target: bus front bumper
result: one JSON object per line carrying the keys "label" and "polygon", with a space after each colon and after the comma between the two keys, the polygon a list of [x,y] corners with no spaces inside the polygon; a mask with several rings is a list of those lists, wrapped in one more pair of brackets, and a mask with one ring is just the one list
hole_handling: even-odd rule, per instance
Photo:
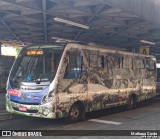
{"label": "bus front bumper", "polygon": [[48,103],[43,105],[29,105],[17,103],[9,100],[8,99],[6,96],[6,110],[9,112],[22,115],[37,117],[44,118],[49,118],[53,119],[56,118],[55,109],[54,110],[53,105],[52,103]]}

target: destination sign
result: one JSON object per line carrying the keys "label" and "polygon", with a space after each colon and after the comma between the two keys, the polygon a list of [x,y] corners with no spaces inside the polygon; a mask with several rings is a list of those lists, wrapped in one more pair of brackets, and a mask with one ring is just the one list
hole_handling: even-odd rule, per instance
{"label": "destination sign", "polygon": [[36,51],[38,50],[29,50],[25,52],[27,53],[25,54],[30,55],[43,55],[43,51],[41,50]]}

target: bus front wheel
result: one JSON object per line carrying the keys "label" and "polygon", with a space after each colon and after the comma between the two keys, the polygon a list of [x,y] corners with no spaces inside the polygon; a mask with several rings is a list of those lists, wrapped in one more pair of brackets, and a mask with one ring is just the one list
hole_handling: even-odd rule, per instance
{"label": "bus front wheel", "polygon": [[68,116],[66,120],[68,123],[75,123],[80,121],[83,117],[83,110],[80,105],[77,104],[73,104],[70,109]]}

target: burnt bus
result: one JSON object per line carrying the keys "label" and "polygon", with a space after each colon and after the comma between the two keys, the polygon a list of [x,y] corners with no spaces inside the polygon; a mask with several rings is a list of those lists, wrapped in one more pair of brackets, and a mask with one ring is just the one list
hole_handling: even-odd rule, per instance
{"label": "burnt bus", "polygon": [[66,117],[68,121],[73,122],[79,121],[85,117],[85,113],[88,112],[104,109],[121,105],[126,105],[130,109],[135,108],[137,102],[151,98],[156,96],[156,60],[154,56],[134,53],[104,48],[73,43],[70,43],[65,46],[44,44],[45,45],[35,45],[24,47],[15,62],[10,73],[8,80],[6,99],[6,108],[8,112],[30,116],[48,118],[57,118]]}
{"label": "burnt bus", "polygon": [[15,59],[15,57],[13,56],[7,56],[1,55],[0,58],[0,92],[5,92],[6,88],[6,85],[9,73],[13,63]]}

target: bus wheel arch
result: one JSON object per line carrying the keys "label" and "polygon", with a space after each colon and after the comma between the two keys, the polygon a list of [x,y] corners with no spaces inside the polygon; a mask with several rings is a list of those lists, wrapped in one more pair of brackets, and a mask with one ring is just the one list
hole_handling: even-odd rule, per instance
{"label": "bus wheel arch", "polygon": [[127,105],[127,109],[130,110],[134,109],[136,107],[137,101],[137,95],[135,94],[131,94],[130,96],[129,94]]}
{"label": "bus wheel arch", "polygon": [[66,121],[69,123],[73,123],[78,122],[85,119],[85,108],[84,104],[80,101],[75,101],[77,102],[74,102],[71,106],[69,110],[68,115],[66,118]]}

